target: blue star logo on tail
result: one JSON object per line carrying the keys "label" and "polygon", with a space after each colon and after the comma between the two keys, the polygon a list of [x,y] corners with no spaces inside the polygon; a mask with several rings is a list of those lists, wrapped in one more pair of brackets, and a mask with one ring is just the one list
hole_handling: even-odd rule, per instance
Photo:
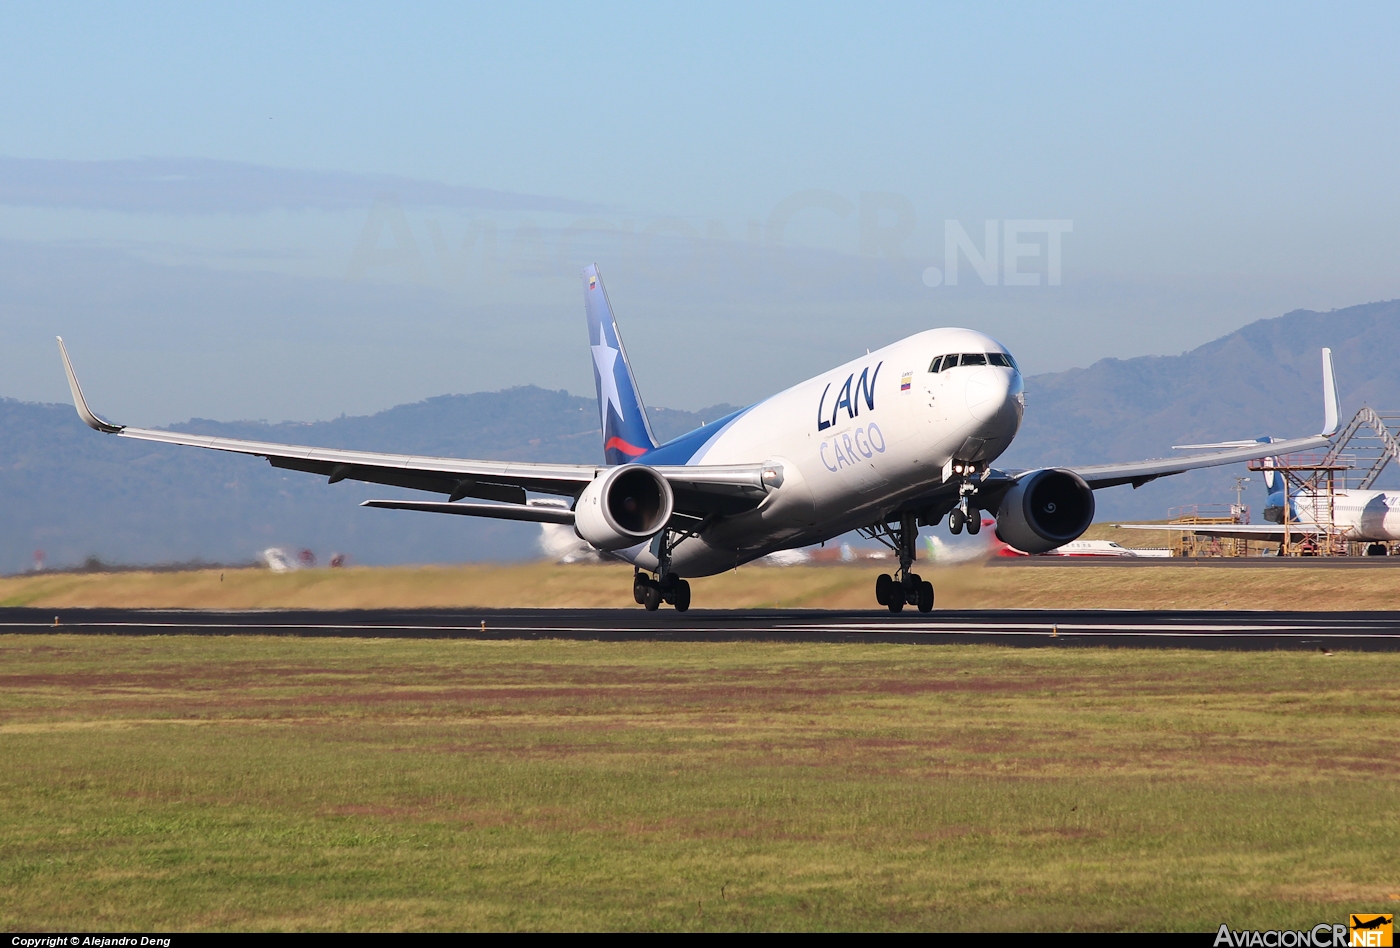
{"label": "blue star logo on tail", "polygon": [[595,367],[598,374],[599,394],[605,422],[607,408],[612,407],[616,412],[619,419],[625,422],[626,420],[617,386],[615,371],[616,360],[620,354],[619,350],[606,344],[606,340],[602,340],[604,344],[591,346]]}
{"label": "blue star logo on tail", "polygon": [[623,464],[656,449],[657,443],[648,423],[632,370],[600,277],[594,265],[584,269],[585,307],[588,322],[590,348],[594,364],[605,460],[609,464]]}

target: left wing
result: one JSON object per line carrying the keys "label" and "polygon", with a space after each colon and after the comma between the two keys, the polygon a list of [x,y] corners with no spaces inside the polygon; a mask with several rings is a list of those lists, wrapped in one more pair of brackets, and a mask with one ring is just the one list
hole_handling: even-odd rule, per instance
{"label": "left wing", "polygon": [[[526,507],[527,491],[575,498],[608,466],[600,465],[494,461],[408,455],[290,445],[154,430],[113,424],[97,416],[87,405],[61,336],[58,342],[76,410],[84,422],[96,431],[128,438],[264,457],[274,467],[324,475],[330,484],[349,479],[449,495],[447,504],[416,504],[393,501],[377,502],[372,505],[506,519],[565,523],[558,508]],[[694,519],[752,509],[782,480],[781,472],[771,465],[703,466],[666,465],[653,467],[673,488],[676,512],[683,518]],[[496,502],[491,504],[454,504],[467,497]]]}
{"label": "left wing", "polygon": [[1297,453],[1321,448],[1328,445],[1333,432],[1305,438],[1270,442],[1255,442],[1252,447],[1244,447],[1213,453],[1171,458],[1066,468],[1081,476],[1093,490],[1130,483],[1136,488],[1157,478],[1192,470],[1256,459],[1268,456]]}
{"label": "left wing", "polygon": [[1326,447],[1339,426],[1339,402],[1330,348],[1322,348],[1324,411],[1324,424],[1322,432],[1314,436],[1283,441],[1261,442],[1229,442],[1226,450],[1177,458],[1155,459],[1123,463],[1095,465],[1069,468],[1085,480],[1092,490],[1130,483],[1136,488],[1156,478],[1192,470],[1256,459],[1268,456],[1297,453]]}

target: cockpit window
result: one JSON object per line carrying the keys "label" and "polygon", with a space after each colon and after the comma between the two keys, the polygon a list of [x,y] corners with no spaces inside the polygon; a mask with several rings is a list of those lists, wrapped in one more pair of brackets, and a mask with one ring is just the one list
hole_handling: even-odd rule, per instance
{"label": "cockpit window", "polygon": [[959,365],[966,366],[991,365],[1019,370],[1014,360],[1009,354],[998,352],[976,353],[948,354],[935,357],[929,367],[931,373],[946,371]]}

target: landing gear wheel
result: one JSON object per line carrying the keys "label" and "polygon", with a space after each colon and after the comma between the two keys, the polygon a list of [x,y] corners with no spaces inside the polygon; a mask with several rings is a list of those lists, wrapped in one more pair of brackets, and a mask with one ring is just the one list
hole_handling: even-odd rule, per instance
{"label": "landing gear wheel", "polygon": [[927,613],[931,612],[934,604],[934,590],[932,585],[929,581],[924,581],[919,584],[918,591],[918,600],[917,604],[918,610],[922,613]]}
{"label": "landing gear wheel", "polygon": [[966,518],[966,527],[968,535],[975,535],[980,532],[981,524],[981,515],[979,510],[970,510]]}
{"label": "landing gear wheel", "polygon": [[894,584],[892,577],[888,574],[881,574],[877,579],[875,586],[875,594],[877,603],[883,606],[888,604]]}
{"label": "landing gear wheel", "polygon": [[[897,554],[900,568],[892,575],[880,574],[876,583],[876,600],[893,614],[901,613],[906,605],[918,605],[927,597],[931,609],[932,588],[911,570],[916,561],[919,515],[911,510],[901,513],[898,529],[893,528],[888,521],[882,521],[861,534],[880,539]],[[950,515],[950,524],[955,532],[960,531],[964,521]]]}
{"label": "landing gear wheel", "polygon": [[1378,543],[1374,543],[1369,546],[1366,551],[1366,555],[1371,556],[1385,556],[1388,552],[1387,548],[1384,544]]}
{"label": "landing gear wheel", "polygon": [[643,603],[647,611],[652,612],[656,611],[662,603],[663,597],[663,592],[659,584],[648,582]]}
{"label": "landing gear wheel", "polygon": [[650,582],[647,577],[638,572],[634,577],[633,591],[636,604],[644,604],[646,596],[646,590]]}
{"label": "landing gear wheel", "polygon": [[686,612],[690,606],[691,596],[691,590],[688,582],[684,580],[679,580],[676,585],[674,591],[674,605],[677,612]]}
{"label": "landing gear wheel", "polygon": [[960,534],[968,520],[960,509],[954,508],[948,515],[948,521],[950,532],[955,535]]}

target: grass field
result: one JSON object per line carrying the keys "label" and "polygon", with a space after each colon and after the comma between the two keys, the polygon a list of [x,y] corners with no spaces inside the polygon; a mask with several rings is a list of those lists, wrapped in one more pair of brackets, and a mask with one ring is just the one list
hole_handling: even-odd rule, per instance
{"label": "grass field", "polygon": [[0,924],[11,930],[172,929],[1185,929],[1306,927],[1356,911],[1393,909],[1400,898],[1396,659],[1391,655],[1008,649],[964,646],[717,644],[68,637],[0,635]]}
{"label": "grass field", "polygon": [[[26,575],[0,579],[0,606],[73,607],[247,608],[634,607],[629,566],[561,566],[540,563],[502,566],[324,569],[279,574],[262,569]],[[939,608],[1129,608],[1336,610],[1390,610],[1400,607],[1400,568],[1341,571],[1324,568],[1208,568],[1188,564],[1166,567],[989,567],[922,568],[922,574],[935,583]],[[891,567],[846,566],[773,568],[755,566],[692,581],[694,608],[784,607],[874,609],[874,577]]]}

